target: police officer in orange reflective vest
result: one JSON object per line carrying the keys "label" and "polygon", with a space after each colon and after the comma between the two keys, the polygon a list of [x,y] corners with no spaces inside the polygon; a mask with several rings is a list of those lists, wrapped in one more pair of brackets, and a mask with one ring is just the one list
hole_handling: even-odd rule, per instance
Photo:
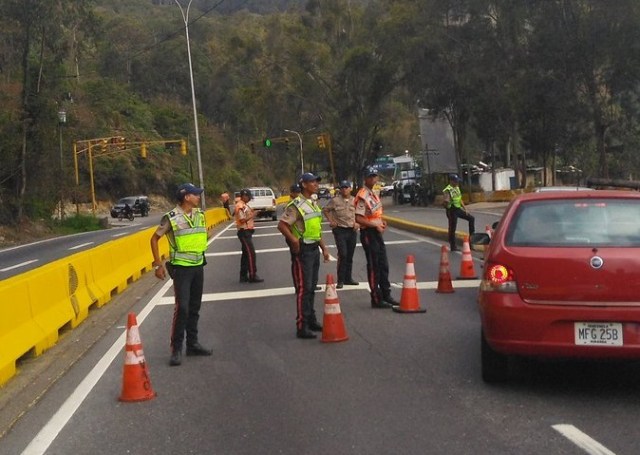
{"label": "police officer in orange reflective vest", "polygon": [[242,252],[240,270],[240,283],[255,283],[265,281],[257,275],[256,256],[255,249],[252,241],[252,237],[254,232],[254,214],[252,209],[248,204],[252,197],[250,190],[246,189],[242,189],[239,194],[240,200],[236,203],[234,215],[237,231],[237,235],[241,243]]}
{"label": "police officer in orange reflective vest", "polygon": [[321,179],[311,173],[306,173],[301,176],[300,182],[302,193],[287,205],[278,225],[278,229],[285,237],[291,249],[292,267],[296,297],[296,337],[303,339],[317,338],[313,332],[322,331],[322,325],[318,322],[314,307],[314,294],[318,279],[320,262],[319,255],[319,248],[322,252],[325,262],[329,260],[329,254],[321,235],[322,212],[316,201],[317,197],[318,183]]}
{"label": "police officer in orange reflective vest", "polygon": [[361,243],[365,252],[367,261],[367,273],[371,296],[371,308],[388,308],[400,304],[391,296],[390,283],[388,278],[389,268],[386,248],[383,238],[383,234],[386,228],[386,223],[382,218],[383,210],[380,198],[372,190],[378,179],[377,171],[373,168],[365,169],[364,185],[359,191],[355,198],[356,216],[356,221],[360,226],[360,235]]}

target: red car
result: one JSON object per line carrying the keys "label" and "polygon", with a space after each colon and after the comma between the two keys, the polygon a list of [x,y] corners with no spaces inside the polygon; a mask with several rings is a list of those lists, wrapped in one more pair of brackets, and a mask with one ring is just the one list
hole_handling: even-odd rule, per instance
{"label": "red car", "polygon": [[487,383],[508,380],[509,360],[511,356],[574,358],[640,358],[640,193],[618,191],[532,192],[515,198],[506,209],[490,241],[486,234],[474,234],[473,244],[488,243],[478,301],[482,327],[481,336],[482,377]]}

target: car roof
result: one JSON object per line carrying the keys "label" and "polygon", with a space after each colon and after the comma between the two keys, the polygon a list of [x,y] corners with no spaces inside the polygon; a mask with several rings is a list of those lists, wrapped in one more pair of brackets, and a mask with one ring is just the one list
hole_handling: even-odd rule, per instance
{"label": "car roof", "polygon": [[596,191],[595,189],[586,187],[574,186],[549,186],[545,187],[538,187],[534,189],[534,192],[538,192],[559,191]]}
{"label": "car roof", "polygon": [[512,202],[521,201],[539,200],[568,199],[601,198],[623,198],[636,199],[640,198],[640,192],[632,191],[604,190],[593,190],[591,191],[542,191],[522,194],[514,198]]}

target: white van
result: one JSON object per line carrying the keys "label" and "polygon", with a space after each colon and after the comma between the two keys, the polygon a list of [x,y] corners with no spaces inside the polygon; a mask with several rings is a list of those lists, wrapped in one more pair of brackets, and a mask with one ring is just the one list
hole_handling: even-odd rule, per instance
{"label": "white van", "polygon": [[251,187],[250,190],[252,197],[248,204],[254,211],[256,218],[266,218],[271,217],[272,221],[277,221],[277,215],[276,198],[272,189],[268,187]]}

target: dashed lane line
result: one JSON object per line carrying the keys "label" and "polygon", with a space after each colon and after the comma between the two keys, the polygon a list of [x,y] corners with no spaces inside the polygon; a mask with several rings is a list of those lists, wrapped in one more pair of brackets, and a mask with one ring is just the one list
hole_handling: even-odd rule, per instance
{"label": "dashed lane line", "polygon": [[68,248],[68,250],[73,250],[85,247],[94,244],[94,242],[88,242],[84,243]]}
{"label": "dashed lane line", "polygon": [[4,272],[12,270],[18,268],[23,267],[30,264],[39,261],[36,259],[34,259],[10,266],[0,269],[0,272]]}
{"label": "dashed lane line", "polygon": [[551,427],[590,455],[615,455],[615,453],[608,449],[597,441],[581,431],[573,425],[565,424],[558,424]]}

